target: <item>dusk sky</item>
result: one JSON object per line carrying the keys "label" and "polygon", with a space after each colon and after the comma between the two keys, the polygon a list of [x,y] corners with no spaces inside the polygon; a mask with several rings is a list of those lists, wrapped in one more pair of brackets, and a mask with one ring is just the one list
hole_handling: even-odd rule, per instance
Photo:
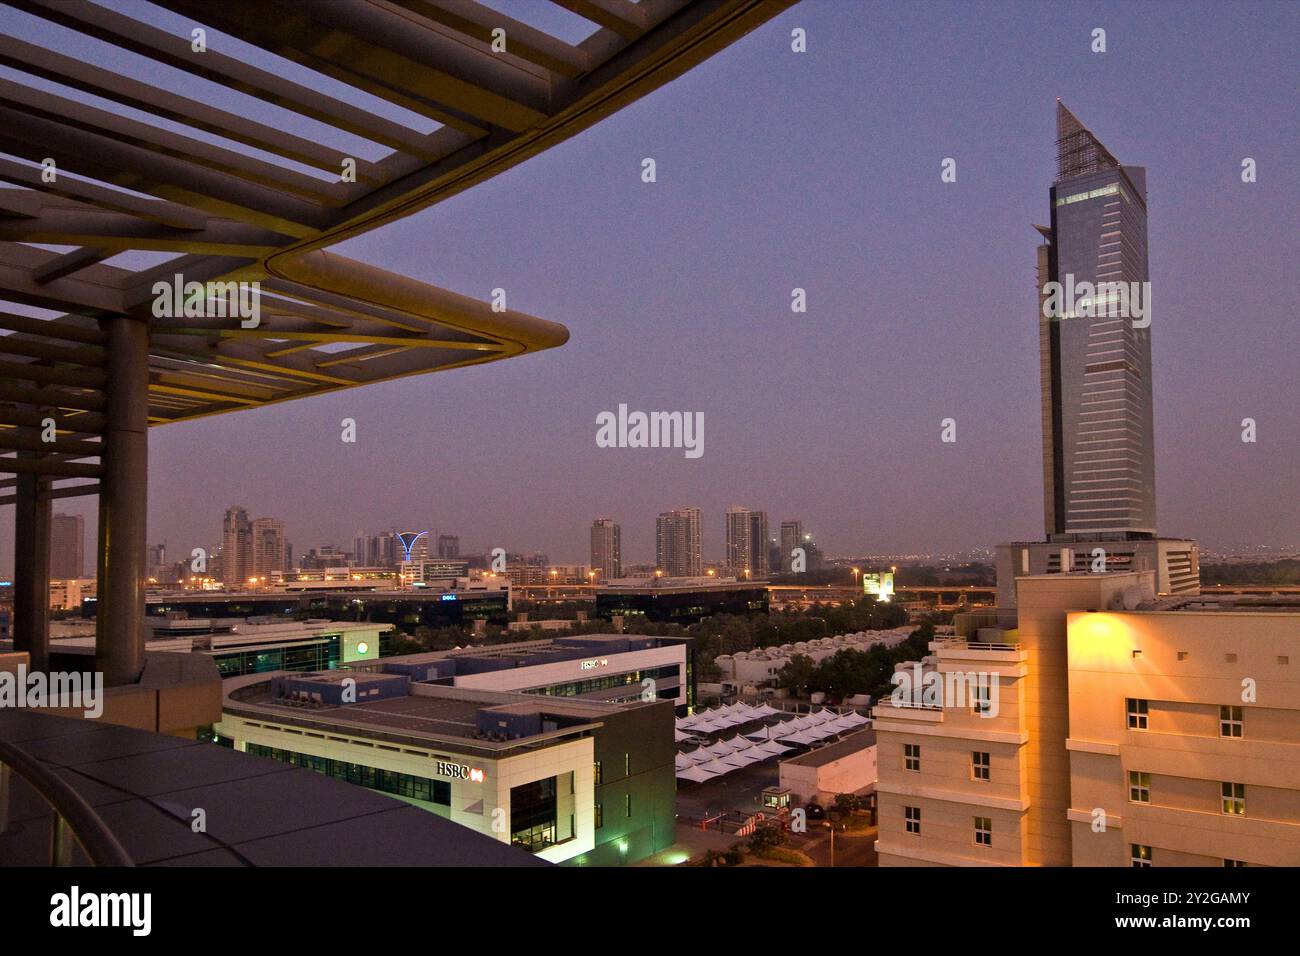
{"label": "dusk sky", "polygon": [[[771,527],[798,517],[828,554],[954,551],[1043,536],[1034,224],[1049,222],[1048,191],[1055,173],[1054,101],[1059,96],[1123,163],[1147,167],[1159,530],[1216,548],[1247,544],[1300,547],[1300,323],[1286,289],[1300,259],[1296,49],[1300,14],[1297,4],[876,3],[806,0],[674,82],[565,143],[444,203],[336,248],[344,254],[485,300],[504,287],[510,308],[565,324],[572,338],[559,350],[152,430],[149,542],[166,542],[171,561],[217,543],[226,506],[282,519],[295,553],[392,528],[460,534],[463,550],[546,550],[553,561],[587,562],[591,519],[609,515],[622,525],[624,563],[653,562],[655,514],[679,506],[703,508],[705,560],[722,556],[724,510],[734,503],[768,511]],[[678,449],[598,449],[595,417],[623,403],[633,410],[704,412],[704,456],[691,461]],[[0,574],[12,572],[12,509],[0,521]],[[93,571],[93,497],[55,504],[87,514],[87,571]],[[561,34],[577,19],[555,10],[542,24]],[[791,288],[807,289],[807,314],[791,313]],[[792,28],[807,29],[808,53],[790,52]],[[357,420],[357,443],[340,441],[342,418]],[[1093,28],[1106,29],[1107,53],[1089,51]],[[940,182],[943,158],[957,160],[957,183]],[[642,158],[655,158],[658,182],[641,182]],[[940,442],[941,420],[956,419],[957,442]],[[1244,157],[1257,160],[1258,182],[1240,181]],[[1258,421],[1258,442],[1242,443],[1244,417]],[[528,21],[529,3],[491,2]]]}

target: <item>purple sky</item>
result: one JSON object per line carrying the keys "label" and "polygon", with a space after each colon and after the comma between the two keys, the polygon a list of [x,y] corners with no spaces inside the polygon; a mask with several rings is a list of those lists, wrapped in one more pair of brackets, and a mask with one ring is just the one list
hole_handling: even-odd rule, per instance
{"label": "purple sky", "polygon": [[[677,505],[703,508],[705,559],[720,557],[726,506],[765,508],[773,525],[797,516],[829,553],[959,550],[1043,535],[1034,253],[1054,171],[1054,99],[1059,96],[1122,162],[1148,167],[1159,529],[1210,546],[1300,544],[1297,467],[1300,462],[1300,325],[1285,285],[1299,258],[1296,98],[1297,5],[804,2],[683,77],[568,142],[439,206],[337,248],[346,254],[480,298],[503,286],[510,307],[566,324],[573,338],[560,350],[152,431],[149,541],[166,541],[172,558],[219,541],[221,513],[231,503],[284,520],[295,552],[396,526],[460,534],[463,549],[547,550],[554,561],[586,562],[591,518],[607,514],[622,523],[624,562],[653,561],[654,515]],[[688,461],[679,450],[596,448],[596,414],[622,403],[639,410],[703,411],[705,455]],[[0,573],[11,567],[12,508],[0,522]],[[89,557],[94,553],[92,498],[61,506],[86,509]],[[791,28],[807,29],[809,53],[789,52]],[[808,289],[808,313],[790,312],[792,287]],[[358,443],[340,442],[341,418],[357,419]],[[1108,53],[1089,52],[1092,28],[1106,28]],[[940,183],[942,158],[957,159],[958,183]],[[957,443],[940,443],[940,420],[957,419]],[[641,158],[656,159],[658,183],[640,182]],[[1242,418],[1258,420],[1258,443],[1240,441]],[[1258,183],[1240,182],[1240,161],[1257,160]]]}

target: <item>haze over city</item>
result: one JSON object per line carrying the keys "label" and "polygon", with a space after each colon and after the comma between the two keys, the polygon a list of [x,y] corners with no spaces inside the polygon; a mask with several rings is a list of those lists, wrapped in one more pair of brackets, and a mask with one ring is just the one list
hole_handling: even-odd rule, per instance
{"label": "haze over city", "polygon": [[[1062,7],[932,4],[924,17],[903,5],[806,3],[777,16],[740,45],[578,136],[448,201],[337,248],[341,253],[485,300],[502,287],[512,308],[565,323],[571,341],[543,354],[151,430],[148,539],[177,556],[219,540],[222,511],[234,504],[283,520],[296,552],[393,527],[459,533],[465,549],[546,550],[554,561],[585,558],[591,518],[606,514],[621,522],[626,561],[652,561],[655,514],[685,504],[704,509],[704,558],[721,557],[724,510],[734,503],[801,520],[827,554],[956,551],[1041,535],[1040,425],[1033,224],[1046,221],[1054,161],[1054,101],[1059,96],[1125,162],[1148,168],[1159,528],[1198,539],[1208,548],[1240,542],[1285,546],[1300,540],[1293,479],[1300,446],[1295,363],[1300,331],[1270,277],[1286,273],[1300,251],[1292,218],[1297,198],[1294,47],[1276,22],[1206,5]],[[671,449],[598,449],[596,415],[619,407],[705,413],[705,454],[694,461]],[[1061,34],[1082,35],[1104,19],[1112,53],[1101,58]],[[788,56],[792,27],[805,27],[817,56]],[[56,510],[85,514],[93,551],[94,499],[72,499]],[[0,526],[0,573],[11,573],[11,525]],[[341,419],[357,420],[357,443],[340,442]],[[1257,160],[1258,182],[1241,183],[1242,158]],[[807,289],[807,313],[791,312],[792,288]],[[957,182],[939,181],[943,158],[957,159]],[[1258,421],[1258,442],[1240,441],[1244,417]],[[657,182],[640,181],[642,158],[656,159]],[[957,442],[940,442],[940,422],[955,418]]]}

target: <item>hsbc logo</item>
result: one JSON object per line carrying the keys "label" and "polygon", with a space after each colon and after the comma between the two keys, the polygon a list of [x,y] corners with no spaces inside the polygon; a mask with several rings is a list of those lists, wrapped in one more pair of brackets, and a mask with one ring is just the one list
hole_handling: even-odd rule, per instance
{"label": "hsbc logo", "polygon": [[580,669],[587,670],[603,667],[608,665],[608,659],[597,659],[585,660],[580,663]]}
{"label": "hsbc logo", "polygon": [[438,760],[436,764],[436,772],[441,776],[457,780],[466,780],[480,783],[485,780],[485,774],[483,770],[478,768],[472,768],[467,765]]}

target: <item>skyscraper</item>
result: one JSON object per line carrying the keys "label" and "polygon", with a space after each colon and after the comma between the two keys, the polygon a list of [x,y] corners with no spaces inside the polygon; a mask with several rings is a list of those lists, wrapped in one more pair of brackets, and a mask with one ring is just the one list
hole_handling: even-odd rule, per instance
{"label": "skyscraper", "polygon": [[701,550],[702,528],[701,510],[695,507],[686,507],[662,513],[658,516],[656,526],[656,566],[666,575],[672,577],[685,577],[700,576],[702,569]]}
{"label": "skyscraper", "polygon": [[252,526],[246,509],[240,506],[232,506],[225,512],[221,553],[221,570],[222,580],[228,588],[236,588],[244,584],[251,574],[252,564]]}
{"label": "skyscraper", "polygon": [[50,532],[50,578],[56,580],[83,578],[84,568],[84,516],[78,515],[54,514],[51,519]]}
{"label": "skyscraper", "polygon": [[622,577],[621,550],[621,530],[619,525],[609,518],[599,518],[593,522],[590,535],[590,567],[598,581]]}
{"label": "skyscraper", "polygon": [[726,565],[729,573],[741,578],[762,578],[767,576],[769,568],[768,533],[768,520],[766,512],[752,510],[734,505],[726,513]]}
{"label": "skyscraper", "polygon": [[438,558],[459,558],[459,537],[455,535],[451,535],[439,534],[437,540],[436,548]]}
{"label": "skyscraper", "polygon": [[250,570],[253,576],[261,577],[273,571],[277,572],[286,570],[286,545],[283,523],[277,519],[263,517],[253,521],[251,527],[252,549],[252,562]]}
{"label": "skyscraper", "polygon": [[[1049,541],[1150,539],[1156,532],[1150,320],[1148,253],[1145,167],[1121,165],[1099,140],[1057,100],[1057,178],[1050,190],[1051,228],[1039,230],[1045,241],[1038,253],[1043,440],[1046,533]],[[1047,306],[1049,283],[1057,283],[1064,296],[1056,310]],[[1135,309],[1131,291],[1141,296]]]}
{"label": "skyscraper", "polygon": [[802,523],[797,520],[782,521],[780,532],[780,552],[781,556],[780,569],[785,572],[791,571],[792,553],[794,549],[801,546],[802,538]]}
{"label": "skyscraper", "polygon": [[1057,104],[1057,176],[1049,191],[1051,226],[1035,226],[1044,241],[1037,250],[1045,541],[1006,543],[997,547],[998,607],[1016,607],[1016,580],[1018,576],[1059,572],[1155,570],[1158,594],[1199,592],[1199,545],[1194,540],[1157,537],[1154,467],[1150,292],[1148,263],[1145,168],[1123,165],[1058,99]]}

